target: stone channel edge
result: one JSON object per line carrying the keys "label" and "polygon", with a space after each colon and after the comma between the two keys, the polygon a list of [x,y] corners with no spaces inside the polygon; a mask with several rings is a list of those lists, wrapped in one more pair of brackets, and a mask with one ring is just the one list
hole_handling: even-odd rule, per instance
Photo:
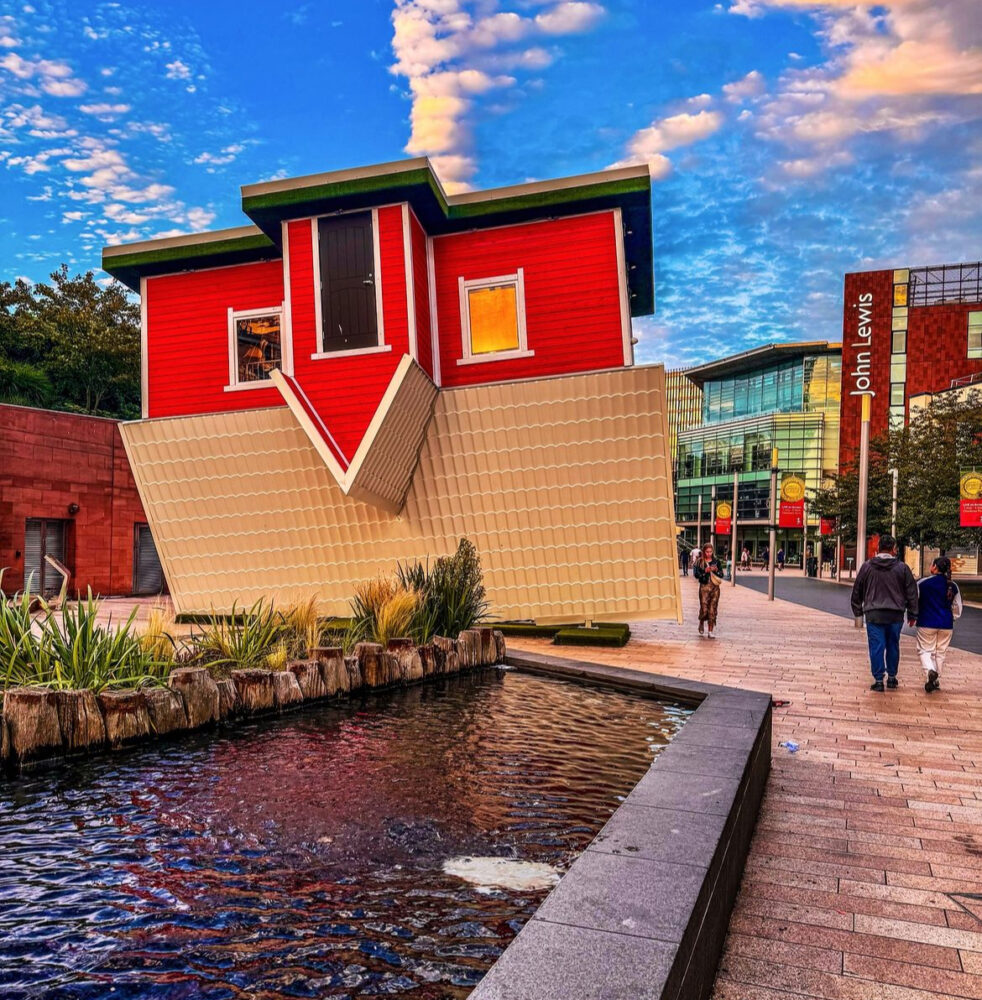
{"label": "stone channel edge", "polygon": [[771,695],[541,654],[508,652],[505,662],[514,669],[696,705],[695,711],[489,971],[468,1000],[705,1000],[710,995],[769,772],[771,759]]}

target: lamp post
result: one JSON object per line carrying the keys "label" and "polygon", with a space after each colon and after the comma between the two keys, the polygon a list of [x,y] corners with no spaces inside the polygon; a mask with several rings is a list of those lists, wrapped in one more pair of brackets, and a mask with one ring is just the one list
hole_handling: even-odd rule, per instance
{"label": "lamp post", "polygon": [[777,484],[779,452],[777,448],[772,449],[772,459],[770,485],[770,511],[768,569],[768,600],[773,602],[775,591],[775,572],[777,524]]}
{"label": "lamp post", "polygon": [[696,537],[696,546],[697,552],[701,552],[702,546],[702,496],[701,490],[697,498],[697,514]]}
{"label": "lamp post", "polygon": [[715,484],[711,488],[711,514],[709,530],[710,536],[710,541],[713,547],[715,553],[717,543],[716,534],[716,512],[717,488]]}
{"label": "lamp post", "polygon": [[898,478],[899,474],[898,469],[894,468],[890,470],[892,477],[892,494],[891,517],[891,535],[895,540],[897,536],[897,514],[898,492]]}
{"label": "lamp post", "polygon": [[808,569],[807,565],[808,561],[807,553],[808,543],[808,507],[807,498],[803,502],[803,543],[802,554],[803,576],[808,577]]}
{"label": "lamp post", "polygon": [[731,586],[736,587],[737,543],[737,521],[738,499],[738,471],[734,468],[733,481],[733,498],[731,516]]}

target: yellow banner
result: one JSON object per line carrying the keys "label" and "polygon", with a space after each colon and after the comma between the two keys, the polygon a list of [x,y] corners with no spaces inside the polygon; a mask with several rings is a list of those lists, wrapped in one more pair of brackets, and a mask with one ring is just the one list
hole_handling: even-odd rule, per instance
{"label": "yellow banner", "polygon": [[795,474],[788,474],[783,477],[781,485],[780,498],[782,502],[789,503],[799,503],[805,499],[806,491],[806,487],[804,479],[800,476]]}
{"label": "yellow banner", "polygon": [[960,498],[964,500],[976,500],[982,497],[982,473],[975,471],[962,472],[960,479]]}

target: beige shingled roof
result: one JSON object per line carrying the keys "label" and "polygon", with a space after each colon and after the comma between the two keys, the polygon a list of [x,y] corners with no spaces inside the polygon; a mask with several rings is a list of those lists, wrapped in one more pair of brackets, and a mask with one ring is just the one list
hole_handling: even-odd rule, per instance
{"label": "beige shingled roof", "polygon": [[471,538],[480,552],[495,616],[553,621],[678,618],[680,610],[663,368],[653,366],[439,391],[403,511],[397,516],[345,495],[304,430],[287,407],[124,423],[121,430],[178,611],[226,610],[266,595],[283,602],[317,592],[329,613],[344,614],[356,583],[393,569],[397,561],[451,553],[461,535]]}

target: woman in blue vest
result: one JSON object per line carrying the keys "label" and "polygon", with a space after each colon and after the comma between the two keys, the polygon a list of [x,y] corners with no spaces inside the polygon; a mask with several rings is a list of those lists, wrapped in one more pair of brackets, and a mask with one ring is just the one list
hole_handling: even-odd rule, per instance
{"label": "woman in blue vest", "polygon": [[951,560],[941,555],[932,562],[929,575],[920,580],[918,584],[919,600],[917,620],[917,639],[919,655],[926,674],[925,690],[929,693],[940,688],[939,678],[953,633],[954,620],[961,615],[963,605],[959,589],[951,577]]}

